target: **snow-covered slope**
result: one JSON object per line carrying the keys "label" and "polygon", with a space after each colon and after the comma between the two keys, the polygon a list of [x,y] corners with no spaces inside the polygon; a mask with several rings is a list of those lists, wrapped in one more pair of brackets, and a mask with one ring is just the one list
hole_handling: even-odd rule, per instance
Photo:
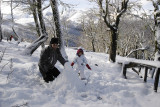
{"label": "snow-covered slope", "polygon": [[[55,65],[61,72],[60,76],[54,81],[49,83],[45,83],[42,78],[39,72],[37,63],[38,63],[41,48],[38,48],[32,56],[24,56],[20,54],[29,43],[20,43],[19,45],[14,41],[8,42],[3,40],[0,44],[0,57],[5,48],[6,48],[2,61],[0,64],[0,107],[53,107],[115,107],[160,107],[159,97],[160,99],[160,86],[157,94],[153,92],[153,80],[149,78],[147,83],[144,83],[142,79],[133,72],[129,71],[127,74],[129,79],[123,79],[121,76],[121,68],[119,65],[108,62],[108,55],[101,53],[85,52],[88,62],[92,69],[91,71],[85,68],[85,74],[88,79],[89,76],[89,81],[87,85],[85,85],[85,81],[80,80],[76,71],[76,66],[72,69],[69,63],[65,65],[65,69],[59,62]],[[72,62],[75,56],[76,50],[69,48],[65,48],[70,62]]]}
{"label": "snow-covered slope", "polygon": [[87,12],[88,10],[83,11],[85,10],[76,10],[72,9],[74,10],[68,10],[63,12],[63,14],[60,14],[61,19],[62,18],[66,18],[68,20],[72,21],[74,23],[79,23],[80,25],[81,21],[80,22],[82,15],[83,17],[84,12]]}
{"label": "snow-covered slope", "polygon": [[[19,23],[14,23],[10,21],[6,20],[4,20],[2,24],[3,37],[6,38],[8,37],[9,39],[10,35],[13,35],[15,39],[17,39],[16,34],[21,38],[26,41],[32,41],[36,39],[37,37],[36,32],[32,29],[33,30],[29,29],[29,26],[25,25],[17,24]],[[12,27],[13,27],[16,33],[17,34],[14,33]]]}
{"label": "snow-covered slope", "polygon": [[[15,32],[16,30],[17,35],[24,39],[24,40],[31,41],[35,40],[37,38],[36,33],[35,27],[34,24],[33,16],[31,15],[27,15],[27,13],[23,14],[20,11],[20,14],[15,14],[15,22],[17,23],[13,23],[9,20],[12,18],[8,17],[11,15],[9,14],[4,15],[4,20],[2,24],[2,26],[3,34],[5,38],[8,37],[8,39],[10,35],[12,35],[16,38],[17,38],[14,33],[12,29],[13,25],[14,27]],[[64,22],[64,19],[66,23],[68,28],[66,29],[69,31],[61,31],[65,33],[63,34],[66,35],[65,32],[68,32],[67,36],[68,35],[72,35],[72,37],[77,38],[79,36],[81,36],[82,29],[80,23],[80,18],[83,13],[83,11],[78,10],[80,11],[75,10],[69,11],[70,10],[66,11],[62,14],[60,14],[61,22]],[[44,11],[44,15],[45,19],[52,16],[53,15],[51,11],[47,9],[47,10]],[[69,44],[69,46],[76,46],[77,44],[74,40],[70,39]],[[50,27],[51,29],[50,23],[49,25],[47,21],[46,23],[46,27]],[[65,24],[63,23],[61,23],[62,27],[67,27],[63,25]],[[32,29],[30,26],[28,25],[32,25]],[[69,22],[69,23],[67,22],[68,20]]]}

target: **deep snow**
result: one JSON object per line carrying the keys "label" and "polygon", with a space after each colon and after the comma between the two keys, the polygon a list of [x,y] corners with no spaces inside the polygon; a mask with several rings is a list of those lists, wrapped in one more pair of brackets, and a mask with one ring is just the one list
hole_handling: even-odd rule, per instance
{"label": "deep snow", "polygon": [[[152,107],[160,107],[160,100],[159,102],[160,94],[160,86],[156,94],[153,90],[153,79],[148,78],[147,83],[143,83],[143,78],[139,78],[137,74],[129,70],[127,73],[128,80],[121,77],[121,65],[115,64],[108,62],[108,55],[103,53],[85,52],[85,55],[92,70],[92,72],[85,67],[85,73],[86,77],[89,77],[89,82],[86,86],[84,81],[80,80],[76,71],[76,67],[72,68],[71,69],[70,64],[73,60],[76,54],[76,50],[70,48],[66,48],[66,52],[69,59],[69,63],[66,63],[64,68],[58,61],[56,67],[61,71],[61,75],[54,81],[49,83],[45,83],[42,78],[39,72],[37,63],[38,63],[41,48],[37,49],[32,56],[23,56],[21,53],[29,43],[24,42],[19,44],[15,41],[8,42],[4,40],[0,43],[0,56],[2,55],[2,51],[6,48],[4,56],[0,65],[0,107],[62,107]],[[123,58],[118,57],[119,60]],[[10,62],[13,61],[13,63]]]}

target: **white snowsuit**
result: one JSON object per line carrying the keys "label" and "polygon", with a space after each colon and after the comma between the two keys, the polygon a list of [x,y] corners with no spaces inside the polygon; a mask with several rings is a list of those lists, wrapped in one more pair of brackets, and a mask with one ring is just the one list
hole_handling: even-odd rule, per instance
{"label": "white snowsuit", "polygon": [[85,77],[84,73],[84,69],[87,63],[87,60],[85,56],[83,55],[82,54],[79,58],[78,54],[74,59],[74,61],[72,62],[77,63],[77,70],[80,74],[81,79],[84,79]]}

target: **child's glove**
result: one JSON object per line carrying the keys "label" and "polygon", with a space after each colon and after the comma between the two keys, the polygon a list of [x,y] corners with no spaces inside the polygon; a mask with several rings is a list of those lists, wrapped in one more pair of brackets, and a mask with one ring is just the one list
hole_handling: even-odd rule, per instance
{"label": "child's glove", "polygon": [[91,70],[90,66],[87,64],[86,63],[86,67]]}
{"label": "child's glove", "polygon": [[75,64],[72,62],[71,65],[72,66]]}

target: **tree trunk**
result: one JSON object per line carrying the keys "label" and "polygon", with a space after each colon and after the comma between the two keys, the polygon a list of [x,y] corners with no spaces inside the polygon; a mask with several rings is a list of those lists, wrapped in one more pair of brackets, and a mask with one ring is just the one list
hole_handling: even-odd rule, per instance
{"label": "tree trunk", "polygon": [[[155,49],[157,52],[156,52],[159,57],[160,53],[160,14],[159,7],[160,3],[157,1],[159,0],[155,1],[156,2],[153,1],[152,0],[154,8],[154,14],[155,12],[154,16],[155,26],[156,31],[155,29],[155,35],[156,39],[155,44],[155,46],[156,44]],[[155,56],[155,60],[158,60],[156,58],[158,57]]]}
{"label": "tree trunk", "polygon": [[[30,6],[30,10],[31,9],[34,20],[35,24],[38,37],[42,36],[41,35],[41,28],[39,24],[38,15],[37,16],[38,12],[38,8],[37,1],[36,0],[30,1],[32,0],[28,0]],[[45,46],[44,43],[41,44],[42,48],[46,47]]]}
{"label": "tree trunk", "polygon": [[67,54],[66,54],[64,46],[63,38],[62,35],[63,37],[62,33],[61,28],[59,15],[57,3],[57,0],[50,0],[52,10],[53,14],[54,23],[55,23],[56,34],[59,39],[59,43],[61,52],[63,57],[67,60],[68,58]]}
{"label": "tree trunk", "polygon": [[55,0],[50,0],[53,13],[53,17],[55,24],[56,34],[59,39],[59,44],[61,49],[63,45],[62,35],[61,26],[60,27],[59,15],[58,10],[57,1]]}
{"label": "tree trunk", "polygon": [[1,10],[1,6],[2,0],[0,0],[0,42],[1,42],[3,38],[2,33],[2,28],[1,27],[2,23],[2,19]]}
{"label": "tree trunk", "polygon": [[97,51],[95,50],[94,39],[92,39],[92,48],[93,52]]}
{"label": "tree trunk", "polygon": [[41,0],[38,0],[37,4],[38,12],[38,16],[40,23],[41,30],[40,28],[41,32],[42,32],[40,37],[36,40],[29,46],[24,50],[24,54],[27,55],[32,55],[35,50],[48,39],[48,33],[47,35],[45,24],[43,18],[42,10],[41,5]]}
{"label": "tree trunk", "polygon": [[[113,21],[112,23],[111,18],[110,16],[112,15],[109,14],[111,9],[109,8],[110,2],[110,0],[105,0],[105,2],[102,1],[104,0],[97,0],[97,2],[99,6],[100,10],[100,14],[104,19],[104,21],[108,28],[110,28],[111,32],[111,42],[110,47],[109,60],[113,62],[117,61],[116,60],[116,56],[117,42],[118,33],[117,30],[118,32],[118,27],[120,20],[121,16],[126,12],[127,8],[127,7],[129,0],[123,0],[120,5],[121,5],[121,10],[119,7],[115,7],[116,9],[115,13],[118,15],[115,17],[115,21]],[[105,3],[105,6],[102,4]],[[114,25],[113,23],[114,22]]]}
{"label": "tree trunk", "polygon": [[33,0],[33,4],[30,4],[33,16],[36,27],[36,30],[37,32],[39,38],[41,34],[40,29],[38,18],[37,13],[37,9],[36,2],[37,1]]}
{"label": "tree trunk", "polygon": [[117,44],[117,37],[118,35],[116,30],[111,30],[111,40],[110,47],[109,60],[113,62],[117,61],[116,60],[116,56]]}
{"label": "tree trunk", "polygon": [[36,26],[36,29],[38,37],[40,37],[41,33],[40,32],[40,28],[38,23],[38,19],[36,14],[37,13],[33,14],[34,21]]}
{"label": "tree trunk", "polygon": [[[39,20],[40,26],[40,33],[41,31],[43,35],[44,34],[46,33],[46,29],[45,24],[43,19],[43,15],[42,10],[43,12],[42,7],[42,5],[41,0],[37,0],[37,8]],[[42,48],[46,48],[45,47],[44,43],[41,44]],[[37,23],[37,25],[38,25],[38,24]],[[48,37],[48,34],[47,35]],[[48,39],[48,38],[47,37],[47,39]]]}
{"label": "tree trunk", "polygon": [[[10,3],[11,11],[11,18],[13,19],[11,19],[13,23],[14,23],[13,10],[13,0],[11,0],[11,5]],[[12,25],[14,26],[14,24]]]}
{"label": "tree trunk", "polygon": [[156,54],[157,50],[157,43],[158,45],[157,41],[153,42],[155,43],[155,49],[154,51]]}
{"label": "tree trunk", "polygon": [[102,35],[103,29],[103,25],[102,20],[103,22],[102,17],[100,17],[99,21],[100,19],[100,27],[101,35],[103,46],[103,51],[106,52],[106,48],[105,41],[106,43],[103,33]]}
{"label": "tree trunk", "polygon": [[42,5],[41,0],[38,0],[37,4],[38,14],[40,25],[42,34],[45,34],[46,33],[46,29],[45,24],[43,18],[42,10],[42,6],[41,3]]}
{"label": "tree trunk", "polygon": [[[159,45],[160,47],[160,23],[158,23],[157,22],[156,29],[156,46],[157,44],[156,48],[159,50],[160,49]],[[159,16],[158,15],[157,19],[160,18],[160,16]],[[159,22],[160,22],[160,20],[158,20]],[[160,15],[160,12],[159,14]]]}
{"label": "tree trunk", "polygon": [[[138,51],[135,51],[135,59],[138,59]],[[138,48],[137,44],[139,43],[136,43],[136,49],[138,49]]]}

